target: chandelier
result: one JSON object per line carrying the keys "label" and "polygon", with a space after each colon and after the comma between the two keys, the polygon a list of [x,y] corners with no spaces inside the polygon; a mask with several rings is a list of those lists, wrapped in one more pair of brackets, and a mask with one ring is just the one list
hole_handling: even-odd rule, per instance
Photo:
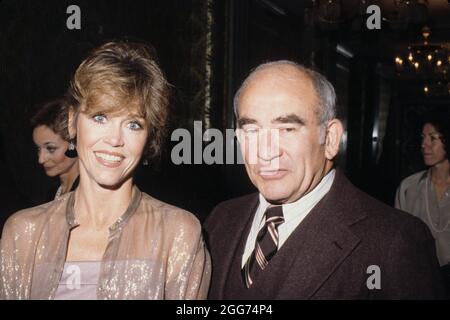
{"label": "chandelier", "polygon": [[424,95],[446,95],[450,94],[450,83],[449,79],[450,73],[450,51],[448,46],[443,44],[431,44],[427,41],[432,31],[426,26],[422,28],[423,43],[409,45],[406,51],[400,54],[395,57],[395,67],[398,76],[404,79],[413,79],[420,80],[424,83],[423,88]]}

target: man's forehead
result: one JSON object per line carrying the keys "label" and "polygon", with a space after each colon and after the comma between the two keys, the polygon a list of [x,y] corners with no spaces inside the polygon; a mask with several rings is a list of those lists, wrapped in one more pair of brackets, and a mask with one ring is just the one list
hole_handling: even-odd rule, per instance
{"label": "man's forehead", "polygon": [[241,93],[241,97],[252,98],[258,98],[259,96],[270,95],[284,92],[292,98],[303,99],[317,99],[317,94],[311,78],[310,76],[299,70],[293,69],[291,66],[290,69],[285,68],[277,69],[279,68],[274,68],[258,71],[249,78]]}
{"label": "man's forehead", "polygon": [[240,110],[257,107],[259,110],[262,105],[270,104],[274,108],[273,112],[290,112],[301,113],[308,112],[307,109],[316,111],[319,103],[315,89],[311,84],[311,80],[305,77],[303,82],[298,77],[289,79],[281,77],[271,77],[267,75],[267,77],[259,77],[252,80],[243,91],[239,102]]}
{"label": "man's forehead", "polygon": [[249,79],[251,81],[265,79],[281,79],[290,81],[311,82],[310,76],[304,71],[294,66],[286,64],[279,65],[273,65],[257,71],[255,71]]}

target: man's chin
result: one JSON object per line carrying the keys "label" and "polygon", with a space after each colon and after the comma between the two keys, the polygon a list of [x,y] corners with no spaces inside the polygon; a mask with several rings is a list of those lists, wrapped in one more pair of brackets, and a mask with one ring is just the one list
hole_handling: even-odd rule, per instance
{"label": "man's chin", "polygon": [[267,201],[270,203],[275,204],[281,204],[285,203],[289,196],[285,193],[279,192],[273,192],[263,191],[261,193],[266,200]]}

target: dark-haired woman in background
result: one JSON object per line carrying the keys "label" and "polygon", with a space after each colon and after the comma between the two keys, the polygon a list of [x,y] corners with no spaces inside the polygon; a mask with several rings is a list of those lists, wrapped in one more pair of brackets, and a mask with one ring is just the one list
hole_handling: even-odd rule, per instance
{"label": "dark-haired woman in background", "polygon": [[404,179],[397,190],[395,206],[420,218],[428,225],[435,239],[438,258],[449,290],[450,278],[450,165],[448,156],[450,149],[450,118],[448,110],[431,114],[426,117],[422,130],[422,140],[421,149],[425,165],[429,167],[429,169],[414,174]]}
{"label": "dark-haired woman in background", "polygon": [[50,195],[47,200],[49,201],[58,198],[64,194],[73,190],[78,186],[79,180],[79,173],[77,153],[75,149],[74,141],[68,141],[67,119],[68,113],[68,109],[65,105],[63,100],[55,100],[42,105],[38,110],[31,120],[31,124],[33,131],[33,140],[37,148],[39,164],[43,166],[47,176],[54,177],[58,176],[60,181],[60,185],[56,192]]}

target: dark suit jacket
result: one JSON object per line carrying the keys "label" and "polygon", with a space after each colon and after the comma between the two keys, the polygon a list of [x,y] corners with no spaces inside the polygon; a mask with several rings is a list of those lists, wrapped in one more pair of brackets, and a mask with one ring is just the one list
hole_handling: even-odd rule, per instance
{"label": "dark suit jacket", "polygon": [[[387,206],[356,189],[338,169],[334,181],[330,190],[297,227],[271,261],[260,277],[255,279],[253,284],[248,290],[244,284],[241,273],[241,261],[252,220],[258,205],[258,195],[254,194],[223,202],[216,207],[205,222],[205,232],[213,263],[212,280],[209,295],[210,299],[426,299],[444,298],[444,294],[435,251],[434,239],[424,223],[413,216]],[[375,278],[379,274],[379,290]],[[368,266],[380,267],[378,272]]]}

